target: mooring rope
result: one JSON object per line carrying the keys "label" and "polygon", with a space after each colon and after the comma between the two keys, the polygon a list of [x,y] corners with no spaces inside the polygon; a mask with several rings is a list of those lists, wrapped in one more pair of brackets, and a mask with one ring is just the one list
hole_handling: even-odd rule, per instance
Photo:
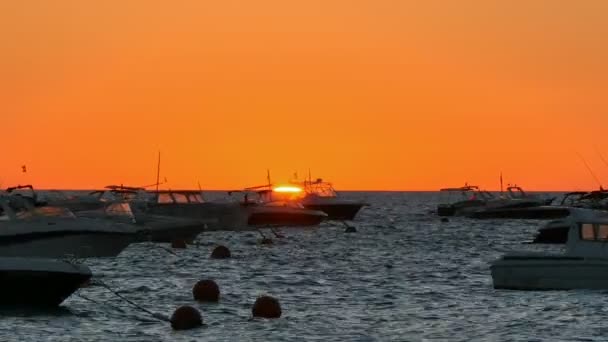
{"label": "mooring rope", "polygon": [[[151,311],[145,308],[125,297],[120,294],[102,281],[98,280],[93,282],[92,281],[92,285],[98,285],[104,288],[133,307],[143,312],[148,314],[154,318],[161,321],[170,322],[170,319],[164,315],[157,313]],[[91,299],[86,299],[89,300]]]}

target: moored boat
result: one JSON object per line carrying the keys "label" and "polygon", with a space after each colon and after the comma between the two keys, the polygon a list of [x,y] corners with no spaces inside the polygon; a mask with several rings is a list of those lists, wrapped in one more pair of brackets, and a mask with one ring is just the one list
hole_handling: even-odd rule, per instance
{"label": "moored boat", "polygon": [[327,214],[327,220],[353,220],[362,207],[369,205],[361,201],[343,198],[338,195],[331,183],[323,181],[319,178],[314,181],[308,180],[296,184],[302,187],[305,194],[300,202],[304,208],[321,211]]}
{"label": "moored boat", "polygon": [[569,225],[568,238],[565,253],[561,254],[533,253],[510,253],[493,262],[490,268],[495,289],[534,290],[602,289],[608,289],[608,216],[605,212],[583,209],[571,209],[571,214],[568,218]]}
{"label": "moored boat", "polygon": [[80,288],[82,284],[89,280],[92,275],[90,269],[86,266],[66,261],[41,258],[0,257],[0,306],[33,307],[52,307],[60,305],[63,301]]}
{"label": "moored boat", "polygon": [[77,218],[68,210],[64,208],[48,207],[31,207],[26,203],[27,209],[15,212],[10,204],[16,199],[0,195],[0,206],[5,214],[0,217],[0,256],[19,257],[37,257],[58,258],[66,256],[71,256],[79,258],[96,257],[114,257],[131,244],[136,236],[136,230],[130,226],[125,224],[106,222],[96,219]]}

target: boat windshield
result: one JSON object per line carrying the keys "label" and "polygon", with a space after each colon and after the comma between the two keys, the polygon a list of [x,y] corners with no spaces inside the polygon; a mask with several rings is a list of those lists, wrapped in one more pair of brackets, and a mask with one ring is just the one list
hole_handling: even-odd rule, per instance
{"label": "boat windshield", "polygon": [[186,195],[182,193],[173,193],[173,197],[175,201],[175,203],[188,203],[188,199]]}
{"label": "boat windshield", "polygon": [[174,202],[173,199],[170,194],[166,193],[159,193],[157,196],[157,203],[163,204],[172,203]]}
{"label": "boat windshield", "polygon": [[113,216],[127,216],[132,218],[133,216],[130,206],[128,203],[113,203],[109,205],[105,208],[106,215],[107,214]]}
{"label": "boat windshield", "polygon": [[192,203],[203,203],[204,201],[201,195],[202,194],[189,194],[188,197],[189,202]]}
{"label": "boat windshield", "polygon": [[608,241],[608,224],[594,224],[584,223],[586,224],[581,224],[580,229],[580,236],[582,240],[593,241]]}
{"label": "boat windshield", "polygon": [[17,219],[27,219],[35,217],[52,217],[71,218],[75,218],[75,216],[69,209],[60,207],[38,207],[25,211],[21,211],[16,214]]}

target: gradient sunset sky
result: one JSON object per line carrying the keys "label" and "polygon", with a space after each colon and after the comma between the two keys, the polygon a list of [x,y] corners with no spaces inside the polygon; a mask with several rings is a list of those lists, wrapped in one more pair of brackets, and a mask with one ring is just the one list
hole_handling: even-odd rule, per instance
{"label": "gradient sunset sky", "polygon": [[142,185],[155,182],[157,151],[162,151],[161,178],[167,177],[171,188],[195,188],[198,181],[205,189],[224,189],[261,184],[270,168],[275,182],[287,181],[295,171],[332,180],[338,189],[385,190],[431,190],[470,182],[492,190],[498,188],[499,175],[530,190],[592,189],[598,186],[577,154],[585,159],[604,185],[608,185],[608,138],[608,0],[563,1],[545,0],[478,1],[436,0],[280,0],[234,1],[168,0],[40,1],[0,1],[0,120],[2,148],[0,170],[2,187],[29,182],[40,188],[93,188],[115,183]]}

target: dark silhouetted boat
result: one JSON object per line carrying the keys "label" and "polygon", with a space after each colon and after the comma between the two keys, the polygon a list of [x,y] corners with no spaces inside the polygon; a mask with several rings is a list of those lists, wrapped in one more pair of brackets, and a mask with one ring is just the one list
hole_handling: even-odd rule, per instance
{"label": "dark silhouetted boat", "polygon": [[0,305],[14,307],[54,307],[59,305],[92,277],[90,269],[86,266],[65,261],[41,258],[0,257]]}

